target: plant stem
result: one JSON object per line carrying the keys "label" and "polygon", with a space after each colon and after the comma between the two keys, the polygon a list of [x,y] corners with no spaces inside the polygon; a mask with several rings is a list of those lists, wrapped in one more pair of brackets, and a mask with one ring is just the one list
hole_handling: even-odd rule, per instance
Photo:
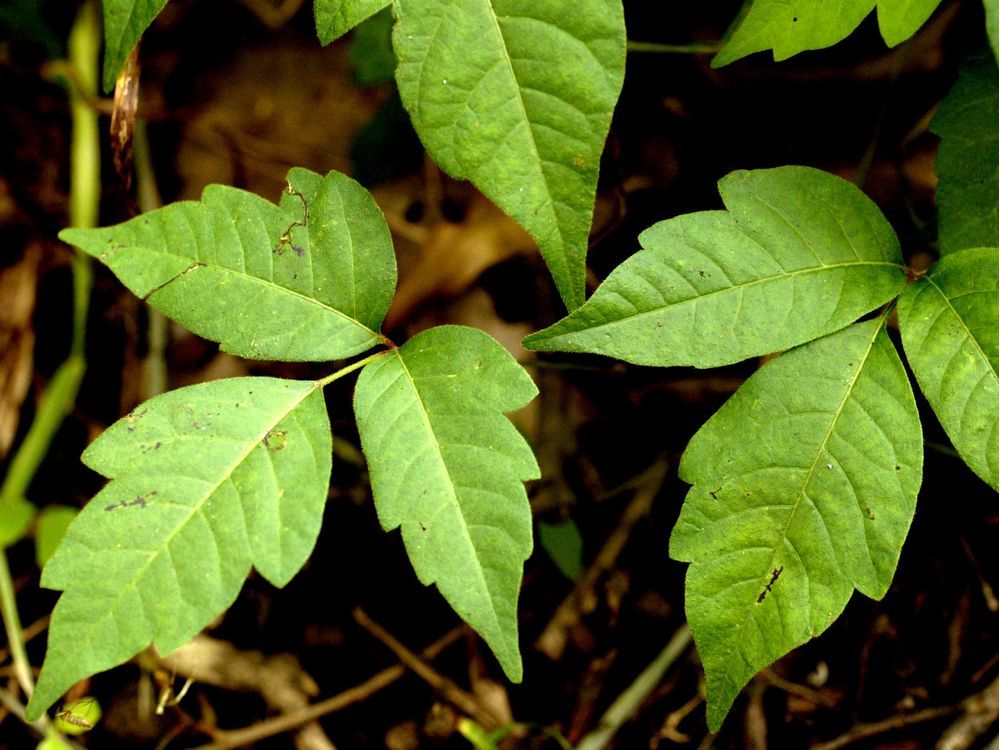
{"label": "plant stem", "polygon": [[716,42],[693,43],[678,45],[627,40],[627,51],[637,53],[695,54],[714,54],[721,49],[722,43]]}
{"label": "plant stem", "polygon": [[[70,356],[56,371],[40,401],[39,407],[26,436],[10,463],[0,491],[0,517],[7,516],[13,511],[26,527],[34,513],[24,496],[66,414],[70,412],[75,401],[86,365],[84,355],[86,326],[92,275],[88,259],[78,252],[72,265],[74,298],[72,338]],[[69,37],[70,60],[76,71],[79,86],[85,90],[69,87],[72,128],[70,167],[69,219],[72,226],[91,227],[96,226],[100,194],[100,153],[97,114],[86,104],[86,95],[96,96],[97,60],[100,41],[98,5],[92,0],[81,7]],[[0,548],[0,612],[3,618],[15,674],[25,695],[30,696],[34,687],[30,664],[27,658],[11,575],[5,550]],[[5,535],[4,544],[15,541],[25,529],[21,528],[16,536]]]}
{"label": "plant stem", "polygon": [[362,368],[376,359],[388,355],[391,351],[379,351],[325,377],[316,382],[316,387],[321,388],[347,375],[352,372]]}

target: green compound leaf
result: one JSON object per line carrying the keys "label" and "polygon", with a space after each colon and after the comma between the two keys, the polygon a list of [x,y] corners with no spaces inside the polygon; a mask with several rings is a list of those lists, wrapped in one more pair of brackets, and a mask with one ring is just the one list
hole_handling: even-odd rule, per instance
{"label": "green compound leaf", "polygon": [[756,672],[827,628],[843,609],[855,588],[870,597],[881,598],[889,587],[913,514],[922,471],[922,437],[918,414],[905,370],[879,319],[854,325],[781,355],[756,373],[695,435],[682,457],[679,476],[692,485],[671,538],[670,555],[691,564],[686,578],[686,613],[706,672],[709,728],[717,731],[738,692]]}
{"label": "green compound leaf", "polygon": [[1000,158],[1000,137],[997,126],[998,104],[997,64],[994,59],[984,57],[963,68],[956,83],[945,98],[931,125],[932,131],[941,137],[936,163],[938,178],[937,194],[939,247],[942,255],[974,247],[990,247],[996,243],[1000,226],[998,219],[998,162]]}
{"label": "green compound leaf", "polygon": [[781,61],[804,51],[820,49],[831,46],[843,40],[877,7],[880,31],[887,45],[894,46],[906,40],[918,30],[931,15],[941,0],[826,0],[819,2],[812,0],[754,0],[750,10],[741,20],[728,42],[712,61],[713,67],[720,67],[756,52],[773,50],[775,61]]}
{"label": "green compound leaf", "polygon": [[216,184],[205,188],[201,202],[179,202],[112,227],[96,229],[65,229],[59,237],[104,262],[133,293],[197,334],[221,344],[221,349],[246,358],[297,361],[322,361],[345,358],[368,349],[384,338],[377,332],[394,292],[396,277],[395,257],[385,220],[369,193],[351,179],[334,171],[324,177],[304,169],[293,169],[287,174],[291,192],[284,195],[280,207],[250,193]]}
{"label": "green compound leaf", "polygon": [[856,187],[833,175],[810,168],[790,166],[767,170],[733,172],[718,183],[727,211],[696,212],[658,223],[639,236],[644,249],[616,268],[583,307],[552,326],[525,338],[524,345],[530,349],[599,353],[640,365],[713,367],[788,348],[843,327],[892,298],[904,287],[905,279],[898,240],[878,208]]}
{"label": "green compound leaf", "polygon": [[404,543],[417,576],[425,586],[434,583],[459,616],[485,639],[511,681],[521,681],[522,669],[518,644],[517,605],[523,566],[532,549],[532,519],[523,483],[540,475],[530,447],[503,414],[527,404],[537,393],[533,381],[509,353],[488,335],[469,328],[449,326],[425,330],[401,347],[364,367],[355,392],[355,408],[362,446],[369,464],[376,509],[385,531],[400,527]]}
{"label": "green compound leaf", "polygon": [[998,254],[996,247],[966,250],[947,256],[934,265],[926,275],[907,288],[898,304],[901,337],[906,355],[921,388],[958,452],[974,472],[995,489],[998,485],[998,404],[1000,397],[998,378]]}
{"label": "green compound leaf", "polygon": [[286,584],[307,559],[318,535],[331,472],[331,433],[323,396],[316,383],[251,377],[203,383],[157,396],[114,424],[84,452],[83,462],[111,480],[78,515],[43,573],[42,586],[64,591],[53,613],[46,659],[27,712],[34,720],[77,680],[124,662],[153,642],[161,653],[169,653],[184,644],[234,601],[252,565],[276,587]]}
{"label": "green compound leaf", "polygon": [[360,23],[391,4],[392,0],[314,0],[314,12],[317,35],[321,43],[325,45],[345,34]]}
{"label": "green compound leaf", "polygon": [[571,311],[584,301],[586,253],[601,153],[623,80],[626,38],[621,0],[581,0],[571,3],[549,0],[395,0],[397,23],[392,38],[399,62],[396,76],[402,100],[427,151],[446,171],[459,178],[467,178],[528,231],[537,242],[565,304]]}
{"label": "green compound leaf", "polygon": [[105,49],[102,78],[102,85],[106,92],[113,88],[120,71],[126,59],[138,42],[141,36],[167,4],[167,0],[102,0],[105,41]]}

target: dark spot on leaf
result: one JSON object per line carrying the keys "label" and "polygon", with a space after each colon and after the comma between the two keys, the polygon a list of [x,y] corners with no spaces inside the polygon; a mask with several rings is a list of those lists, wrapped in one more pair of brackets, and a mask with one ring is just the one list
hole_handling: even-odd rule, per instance
{"label": "dark spot on leaf", "polygon": [[152,491],[144,494],[139,494],[128,500],[123,499],[117,503],[105,507],[104,511],[109,512],[130,507],[139,507],[145,509],[149,500],[158,492]]}
{"label": "dark spot on leaf", "polygon": [[900,471],[901,470],[901,466],[900,465],[896,465],[895,468],[896,471]]}
{"label": "dark spot on leaf", "polygon": [[422,531],[427,531],[427,528],[422,521],[418,521],[419,526]]}
{"label": "dark spot on leaf", "polygon": [[772,570],[771,574],[771,578],[759,595],[757,599],[757,603],[761,603],[766,599],[767,594],[771,592],[772,588],[775,584],[783,571],[783,566],[780,566]]}
{"label": "dark spot on leaf", "polygon": [[305,249],[301,246],[295,244],[292,249],[296,256],[300,257],[304,257],[306,253]]}

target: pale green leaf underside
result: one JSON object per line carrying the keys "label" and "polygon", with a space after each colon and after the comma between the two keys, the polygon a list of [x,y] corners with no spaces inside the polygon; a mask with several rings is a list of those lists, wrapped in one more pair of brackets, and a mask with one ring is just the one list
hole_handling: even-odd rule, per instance
{"label": "pale green leaf underside", "polygon": [[810,168],[790,166],[767,170],[733,172],[718,183],[727,211],[708,211],[686,215],[658,223],[639,236],[644,249],[616,268],[585,305],[557,323],[524,339],[529,349],[598,353],[641,365],[714,367],[791,347],[838,329],[894,297],[906,283],[897,237],[876,206],[856,187],[838,177]]}
{"label": "pale green leaf underside", "polygon": [[996,60],[985,56],[962,68],[957,81],[943,101],[931,125],[932,131],[941,137],[936,162],[939,248],[942,255],[973,247],[990,247],[996,244],[1000,227],[998,220],[998,162],[1000,158],[1000,136],[998,132],[998,75]]}
{"label": "pale green leaf underside", "polygon": [[207,187],[200,202],[179,202],[110,228],[62,230],[59,237],[104,262],[134,294],[197,334],[221,344],[221,349],[246,358],[298,361],[322,361],[345,358],[373,347],[382,337],[377,333],[394,292],[396,276],[395,257],[385,220],[368,192],[351,179],[334,171],[323,177],[302,168],[288,172],[289,185],[300,195],[284,194],[280,207],[246,191],[217,185]]}
{"label": "pale green leaf underside", "polygon": [[691,563],[686,580],[686,613],[706,672],[709,728],[717,730],[737,693],[756,672],[827,628],[843,609],[854,589],[879,599],[888,589],[913,514],[922,470],[922,436],[917,410],[904,368],[879,319],[854,325],[781,355],[756,373],[695,435],[681,459],[680,477],[692,484],[671,538],[670,556]]}
{"label": "pale green leaf underside", "polygon": [[503,414],[521,407],[532,399],[537,391],[529,376],[505,349],[483,332],[450,325],[425,331],[394,351],[370,363],[360,374],[355,393],[355,408],[363,450],[368,461],[375,504],[383,529],[401,528],[404,544],[419,581],[426,585],[434,583],[455,611],[486,640],[510,680],[520,681],[522,673],[517,626],[517,604],[523,566],[532,549],[531,515],[523,482],[538,477],[538,468],[528,444]]}
{"label": "pale green leaf underside", "polygon": [[167,0],[102,0],[105,43],[102,84],[105,91],[110,91],[114,86],[119,73],[126,59],[138,42],[144,32],[166,5]]}
{"label": "pale green leaf underside", "polygon": [[846,38],[877,6],[879,27],[884,40],[891,47],[903,42],[914,34],[931,15],[941,0],[826,0],[819,2],[812,0],[754,0],[750,10],[743,18],[727,43],[712,61],[713,67],[720,67],[753,53],[772,49],[776,61],[783,60],[801,52],[829,47]]}
{"label": "pale green leaf underside", "polygon": [[530,233],[538,244],[564,302],[571,311],[584,301],[586,253],[601,154],[623,79],[626,41],[621,0],[425,0],[395,0],[396,25],[392,40],[399,61],[396,74],[401,96],[427,152],[451,175],[469,180]]}
{"label": "pale green leaf underside", "polygon": [[183,645],[235,599],[252,565],[274,585],[285,585],[307,559],[319,532],[331,468],[331,435],[323,395],[315,383],[264,378],[238,378],[195,385],[153,398],[113,425],[86,450],[83,462],[111,480],[81,511],[43,572],[42,585],[64,591],[53,612],[46,660],[28,710],[34,719],[79,679],[124,662],[152,642],[165,654]]}
{"label": "pale green leaf underside", "polygon": [[322,44],[328,44],[346,33],[363,21],[391,4],[392,0],[314,0],[314,14],[317,33],[319,39]]}
{"label": "pale green leaf underside", "polygon": [[998,485],[998,404],[1000,400],[998,377],[998,253],[996,248],[967,249],[945,257],[933,266],[928,274],[907,288],[898,304],[901,335],[907,358],[922,390],[959,453],[976,474],[996,489]]}

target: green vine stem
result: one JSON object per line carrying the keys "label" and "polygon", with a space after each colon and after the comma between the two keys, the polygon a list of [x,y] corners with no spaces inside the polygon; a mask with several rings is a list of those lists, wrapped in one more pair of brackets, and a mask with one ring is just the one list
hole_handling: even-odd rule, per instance
{"label": "green vine stem", "polygon": [[[74,301],[70,356],[57,370],[41,398],[37,412],[24,439],[10,463],[0,491],[0,544],[7,545],[20,538],[33,516],[35,509],[25,500],[25,494],[65,416],[73,407],[85,369],[85,337],[92,273],[88,257],[77,251],[72,266]],[[98,4],[92,0],[82,6],[68,38],[70,62],[75,72],[75,85],[68,85],[72,123],[69,211],[70,226],[96,227],[100,194],[100,152],[97,114],[86,101],[97,93],[97,64],[100,41],[100,25]],[[0,613],[3,619],[16,677],[25,695],[30,696],[35,685],[25,651],[13,584],[5,551],[0,547]]]}

